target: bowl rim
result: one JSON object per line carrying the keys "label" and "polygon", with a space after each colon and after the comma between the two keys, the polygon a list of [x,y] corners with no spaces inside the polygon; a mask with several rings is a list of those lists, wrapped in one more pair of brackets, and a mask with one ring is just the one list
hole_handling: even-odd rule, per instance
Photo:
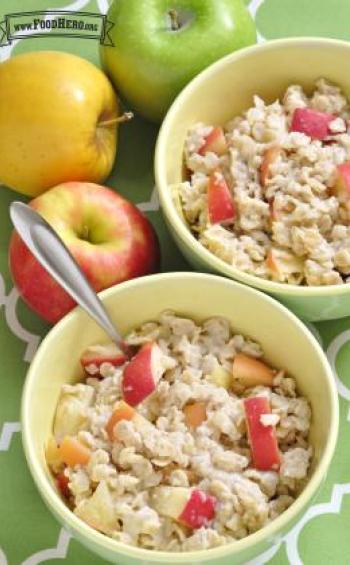
{"label": "bowl rim", "polygon": [[88,540],[90,548],[97,545],[103,551],[145,561],[162,563],[169,562],[176,563],[201,562],[235,555],[263,542],[267,543],[280,530],[286,528],[310,503],[325,478],[335,450],[339,425],[339,410],[337,389],[331,368],[324,352],[317,340],[307,327],[291,312],[284,306],[269,296],[260,292],[255,289],[238,283],[233,280],[214,275],[191,272],[175,272],[147,276],[122,283],[104,291],[100,295],[103,300],[123,292],[125,288],[142,289],[142,285],[174,279],[182,282],[190,279],[201,280],[210,280],[214,284],[238,289],[239,291],[258,298],[281,312],[290,323],[295,325],[308,341],[322,365],[328,391],[331,423],[324,451],[307,485],[291,506],[269,524],[256,532],[240,540],[215,548],[186,552],[177,552],[155,551],[127,545],[112,539],[91,528],[76,516],[54,490],[37,456],[31,437],[30,412],[31,397],[35,392],[36,370],[50,345],[65,329],[78,314],[81,308],[77,307],[52,328],[41,343],[27,373],[22,394],[21,412],[22,442],[28,466],[37,488],[44,501],[53,513],[69,531]]}
{"label": "bowl rim", "polygon": [[172,231],[173,230],[187,249],[209,269],[266,292],[277,294],[281,296],[308,297],[326,297],[347,294],[350,290],[350,283],[318,286],[303,286],[267,280],[245,272],[230,265],[209,251],[194,237],[189,228],[180,217],[173,200],[171,190],[166,181],[166,171],[165,166],[166,158],[165,147],[168,139],[171,135],[170,125],[187,97],[199,88],[218,70],[226,67],[238,60],[253,56],[262,51],[273,51],[280,48],[293,47],[329,49],[343,48],[350,52],[350,43],[342,40],[306,36],[282,39],[275,39],[243,48],[220,59],[198,74],[179,94],[168,111],[160,128],[155,149],[154,165],[156,185],[162,210]]}

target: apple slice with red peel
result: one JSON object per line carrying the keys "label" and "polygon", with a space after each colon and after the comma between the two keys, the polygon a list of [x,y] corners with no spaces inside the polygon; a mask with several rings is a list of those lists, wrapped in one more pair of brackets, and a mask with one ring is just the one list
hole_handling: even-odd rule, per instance
{"label": "apple slice with red peel", "polygon": [[350,199],[350,160],[337,166],[336,171],[336,176],[334,185],[331,190],[331,192],[344,200]]}
{"label": "apple slice with red peel", "polygon": [[323,140],[330,134],[329,125],[336,117],[336,116],[330,113],[317,111],[310,108],[297,108],[293,114],[290,131],[303,133],[313,139]]}
{"label": "apple slice with red peel", "polygon": [[211,131],[205,138],[203,145],[199,148],[198,153],[202,156],[209,152],[212,152],[220,156],[226,153],[227,149],[227,144],[223,129],[222,127],[214,127]]}
{"label": "apple slice with red peel", "polygon": [[101,366],[105,363],[108,363],[116,367],[124,364],[127,359],[126,355],[121,350],[114,342],[103,344],[90,345],[83,353],[80,359],[81,364],[87,376],[101,377],[100,370]]}
{"label": "apple slice with red peel", "polygon": [[276,162],[282,151],[282,148],[279,146],[273,146],[266,149],[263,155],[263,159],[260,168],[260,182],[263,188],[266,186],[267,182],[271,177],[271,166]]}
{"label": "apple slice with red peel", "polygon": [[194,489],[183,487],[162,486],[154,488],[152,496],[152,501],[154,509],[160,514],[180,522],[190,528],[195,529],[208,526],[215,515],[216,498],[199,489]]}
{"label": "apple slice with red peel", "polygon": [[153,342],[145,343],[127,365],[124,370],[122,380],[122,391],[125,402],[131,406],[136,406],[156,390],[156,386],[164,371],[160,362],[162,353],[158,345]]}
{"label": "apple slice with red peel", "polygon": [[67,499],[70,497],[69,478],[63,473],[65,472],[62,472],[56,475],[56,483],[59,490],[63,497]]}
{"label": "apple slice with red peel", "polygon": [[217,171],[212,173],[209,179],[208,190],[207,194],[208,200],[208,213],[210,224],[223,224],[232,223],[236,217],[236,210],[232,196],[226,181],[222,173]]}
{"label": "apple slice with red peel", "polygon": [[270,425],[266,426],[261,421],[261,416],[267,414],[271,414],[271,410],[269,402],[266,397],[251,397],[244,399],[244,404],[247,426],[248,436],[252,457],[253,464],[255,468],[261,471],[265,471],[278,470],[280,465],[280,456],[277,439],[274,427]]}
{"label": "apple slice with red peel", "polygon": [[233,379],[241,385],[247,388],[258,386],[266,386],[271,387],[273,384],[273,380],[275,376],[274,370],[272,369],[262,361],[242,353],[240,353],[235,356],[233,363],[232,370]]}
{"label": "apple slice with red peel", "polygon": [[297,274],[303,272],[303,260],[296,256],[286,250],[278,248],[271,248],[268,252],[266,260],[266,264],[274,276],[280,279],[282,276],[293,274]]}

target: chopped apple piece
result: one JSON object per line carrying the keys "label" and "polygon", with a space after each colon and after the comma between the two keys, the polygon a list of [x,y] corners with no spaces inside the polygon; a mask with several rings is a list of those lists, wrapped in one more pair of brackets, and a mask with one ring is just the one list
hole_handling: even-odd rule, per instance
{"label": "chopped apple piece", "polygon": [[262,161],[260,169],[260,182],[263,187],[265,187],[268,181],[271,177],[271,167],[277,160],[282,151],[281,146],[272,146],[265,150]]}
{"label": "chopped apple piece", "polygon": [[334,185],[332,188],[332,193],[340,197],[344,200],[350,199],[350,160],[342,164],[337,166],[336,172],[336,176]]}
{"label": "chopped apple piece", "polygon": [[218,386],[225,388],[227,390],[229,390],[231,386],[232,382],[232,377],[231,373],[220,366],[217,366],[213,371],[208,377],[210,381]]}
{"label": "chopped apple piece", "polygon": [[274,276],[280,278],[286,275],[297,274],[303,272],[303,263],[302,259],[285,250],[277,248],[271,248],[268,252],[266,260],[266,264]]}
{"label": "chopped apple piece", "polygon": [[76,515],[93,528],[108,535],[114,530],[117,529],[116,517],[114,507],[113,498],[105,481],[101,481],[98,485],[95,491],[90,498],[81,502],[74,511]]}
{"label": "chopped apple piece", "polygon": [[91,453],[90,450],[74,437],[66,436],[61,443],[59,447],[59,453],[62,460],[67,466],[73,467],[76,465],[85,465],[89,462]]}
{"label": "chopped apple piece", "polygon": [[83,352],[80,361],[82,366],[87,376],[92,376],[101,377],[100,368],[104,363],[108,363],[116,367],[124,364],[127,359],[126,356],[115,343],[111,342],[111,343],[91,345]]}
{"label": "chopped apple piece", "polygon": [[279,211],[277,209],[275,199],[272,199],[269,204],[270,212],[270,217],[272,222],[274,221],[278,221],[280,217]]}
{"label": "chopped apple piece", "polygon": [[202,424],[206,420],[207,416],[206,411],[206,404],[202,402],[195,402],[185,406],[183,410],[185,418],[186,425],[191,428],[196,428]]}
{"label": "chopped apple piece", "polygon": [[329,125],[336,117],[336,116],[330,113],[322,112],[307,108],[298,108],[294,111],[290,131],[300,132],[314,139],[323,140],[330,134]]}
{"label": "chopped apple piece", "polygon": [[228,223],[232,223],[236,217],[236,211],[231,193],[224,177],[222,173],[216,171],[209,177],[208,192],[207,196],[208,198],[208,214],[210,223],[215,224],[219,223],[223,224]]}
{"label": "chopped apple piece", "polygon": [[65,472],[60,472],[56,477],[56,483],[59,490],[64,498],[69,498],[70,496],[69,482],[69,478],[63,473]]}
{"label": "chopped apple piece", "polygon": [[209,152],[212,152],[220,156],[225,154],[227,150],[227,144],[223,129],[222,127],[214,127],[211,131],[207,136],[203,144],[200,148],[198,152],[200,155],[204,155]]}
{"label": "chopped apple piece", "polygon": [[280,463],[280,457],[275,429],[273,426],[267,426],[262,423],[261,417],[267,414],[271,414],[270,404],[266,397],[252,397],[244,399],[244,406],[245,410],[248,434],[253,464],[255,468],[261,471],[265,471],[278,470]]}
{"label": "chopped apple piece", "polygon": [[58,443],[66,436],[74,436],[81,430],[86,429],[87,423],[87,408],[92,404],[94,396],[94,390],[92,387],[82,384],[80,384],[75,391],[69,392],[62,392],[57,407],[54,423],[54,435]]}
{"label": "chopped apple piece", "polygon": [[249,388],[257,386],[266,386],[271,387],[276,373],[267,365],[262,361],[241,353],[240,353],[235,356],[232,369],[233,379],[246,388]]}
{"label": "chopped apple piece", "polygon": [[59,447],[55,439],[51,436],[48,441],[45,452],[46,459],[47,463],[51,468],[54,472],[58,472],[62,468],[63,462],[60,453]]}
{"label": "chopped apple piece", "polygon": [[122,388],[124,400],[131,406],[136,406],[155,391],[157,384],[163,373],[163,369],[161,363],[161,358],[162,354],[160,349],[156,343],[152,342],[148,342],[141,348],[124,369],[122,381]]}
{"label": "chopped apple piece", "polygon": [[119,421],[124,420],[132,420],[136,413],[133,407],[129,406],[126,402],[122,401],[117,405],[106,425],[106,430],[111,441],[114,439],[114,432],[113,434],[114,427]]}
{"label": "chopped apple piece", "polygon": [[203,491],[198,489],[192,489],[188,487],[183,487],[161,486],[154,489],[152,496],[152,500],[153,506],[158,513],[164,516],[169,517],[193,529],[199,528],[208,525],[215,515],[215,511],[216,499]]}

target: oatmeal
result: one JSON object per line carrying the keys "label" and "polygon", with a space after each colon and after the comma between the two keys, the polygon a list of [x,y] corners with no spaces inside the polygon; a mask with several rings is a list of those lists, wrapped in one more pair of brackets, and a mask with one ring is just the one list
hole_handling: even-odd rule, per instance
{"label": "oatmeal", "polygon": [[236,117],[223,128],[198,123],[189,131],[185,145],[185,161],[191,178],[178,187],[184,216],[195,236],[204,247],[230,265],[255,276],[279,282],[300,285],[334,285],[349,282],[350,263],[350,117],[348,101],[338,87],[320,78],[312,95],[308,97],[299,85],[289,86],[281,100],[268,105],[258,96],[254,96],[254,105],[241,116]]}
{"label": "oatmeal", "polygon": [[298,393],[294,379],[282,370],[272,368],[264,359],[260,345],[245,337],[233,333],[226,318],[214,318],[198,323],[165,311],[157,322],[148,322],[128,335],[127,342],[139,350],[129,362],[113,345],[91,347],[81,358],[86,377],[84,381],[73,385],[63,385],[54,421],[53,435],[46,449],[46,456],[60,491],[75,514],[93,528],[121,542],[152,550],[185,551],[211,548],[243,538],[267,524],[292,504],[307,481],[312,452],[308,441],[311,413],[309,402]]}

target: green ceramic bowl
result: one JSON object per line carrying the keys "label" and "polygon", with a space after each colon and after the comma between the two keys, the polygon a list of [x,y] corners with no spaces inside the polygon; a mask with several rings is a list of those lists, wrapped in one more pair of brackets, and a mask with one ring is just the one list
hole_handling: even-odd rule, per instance
{"label": "green ceramic bowl", "polygon": [[205,249],[193,236],[180,213],[172,187],[183,180],[183,147],[187,131],[195,122],[202,121],[209,124],[222,124],[251,106],[253,94],[257,94],[270,102],[282,95],[289,84],[299,83],[308,91],[312,90],[315,80],[320,77],[328,78],[341,86],[350,98],[350,43],[328,39],[308,38],[290,39],[271,41],[264,44],[243,49],[222,59],[211,66],[192,81],[179,96],[170,109],[161,128],[156,148],[155,167],[156,180],[163,212],[169,228],[180,249],[191,264],[197,269],[221,274],[269,293],[287,306],[299,316],[311,321],[338,318],[350,315],[350,284],[318,287],[303,287],[272,282],[245,273],[229,265]]}
{"label": "green ceramic bowl", "polygon": [[325,356],[317,341],[301,322],[285,308],[269,297],[250,288],[221,277],[192,273],[174,273],[147,277],[121,284],[102,293],[103,301],[123,334],[144,321],[155,319],[166,308],[199,320],[216,315],[227,317],[235,330],[251,337],[261,343],[270,362],[286,369],[296,378],[299,389],[311,402],[313,415],[310,439],[315,453],[311,478],[301,494],[288,510],[266,527],[244,539],[221,547],[197,552],[183,553],[155,552],[125,545],[109,538],[92,529],[74,515],[59,496],[45,461],[44,447],[51,432],[61,384],[76,382],[81,375],[79,357],[84,348],[105,338],[104,332],[78,307],[52,329],[41,345],[31,365],[24,386],[22,408],[23,443],[28,464],[35,482],[44,500],[57,519],[82,543],[105,559],[121,565],[184,564],[204,563],[227,565],[244,563],[266,549],[288,529],[306,509],[315,495],[327,472],[335,447],[338,429],[338,401],[333,377]]}

